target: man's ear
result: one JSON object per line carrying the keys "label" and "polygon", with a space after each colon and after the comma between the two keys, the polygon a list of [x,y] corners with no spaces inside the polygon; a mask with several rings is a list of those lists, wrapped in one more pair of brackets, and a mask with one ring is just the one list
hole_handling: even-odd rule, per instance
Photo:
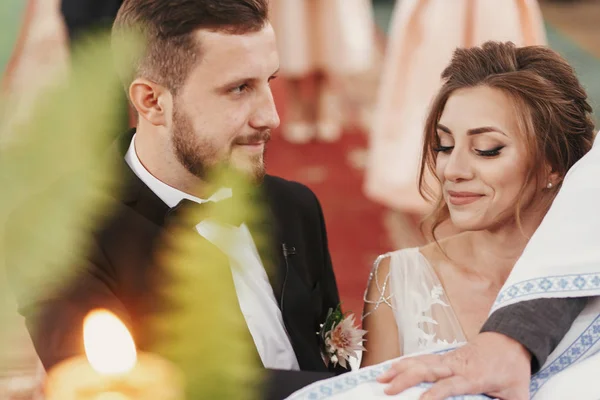
{"label": "man's ear", "polygon": [[130,100],[137,112],[139,117],[144,119],[156,126],[165,126],[168,122],[167,114],[168,108],[168,99],[170,99],[170,92],[163,86],[142,78],[138,78],[132,82],[129,88],[129,94]]}

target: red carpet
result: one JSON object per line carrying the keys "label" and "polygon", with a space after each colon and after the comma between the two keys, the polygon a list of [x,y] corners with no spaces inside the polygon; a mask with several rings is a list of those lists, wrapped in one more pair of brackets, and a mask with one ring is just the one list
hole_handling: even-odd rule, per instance
{"label": "red carpet", "polygon": [[[366,136],[359,132],[346,132],[340,141],[331,144],[317,142],[304,145],[296,145],[286,142],[277,131],[273,135],[267,154],[267,169],[270,174],[304,183],[316,193],[322,205],[326,221],[330,249],[344,311],[352,311],[359,316],[362,311],[362,299],[371,266],[378,254],[389,251],[390,247],[389,240],[382,223],[384,208],[368,200],[362,193],[363,173],[348,162],[348,154],[355,150],[365,149],[367,142]],[[273,89],[279,111],[283,122],[285,115],[285,105],[281,102],[282,87],[279,79]]]}

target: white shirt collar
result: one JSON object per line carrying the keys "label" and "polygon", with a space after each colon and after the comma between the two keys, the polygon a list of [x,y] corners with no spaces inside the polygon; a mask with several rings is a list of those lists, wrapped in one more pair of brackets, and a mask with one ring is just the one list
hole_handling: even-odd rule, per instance
{"label": "white shirt collar", "polygon": [[125,157],[126,162],[138,178],[160,198],[165,204],[171,208],[175,207],[181,200],[186,199],[199,203],[210,201],[219,201],[228,198],[232,196],[232,192],[230,188],[221,188],[207,199],[203,199],[193,196],[166,184],[155,177],[144,167],[136,153],[135,146],[135,135],[134,135]]}

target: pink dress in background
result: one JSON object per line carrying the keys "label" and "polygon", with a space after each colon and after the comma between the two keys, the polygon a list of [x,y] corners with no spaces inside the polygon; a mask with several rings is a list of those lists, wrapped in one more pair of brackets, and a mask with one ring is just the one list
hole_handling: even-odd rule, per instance
{"label": "pink dress in background", "polygon": [[4,77],[4,89],[13,94],[34,90],[56,77],[52,74],[63,73],[68,63],[68,40],[60,9],[60,0],[29,0],[25,11],[27,15],[23,18],[24,24],[21,28],[18,42],[15,46],[9,65]]}
{"label": "pink dress in background", "polygon": [[270,18],[276,32],[281,66],[283,76],[300,78],[318,70],[333,75],[347,75],[363,73],[371,68],[376,51],[374,44],[375,30],[371,0],[271,0]]}
{"label": "pink dress in background", "polygon": [[393,209],[421,215],[431,211],[431,206],[418,193],[418,176],[422,146],[423,127],[430,103],[441,85],[441,73],[450,60],[455,48],[479,45],[488,40],[511,41],[518,45],[546,44],[546,37],[539,5],[536,0],[401,0],[394,11],[372,130],[366,175],[365,190],[368,197]]}
{"label": "pink dress in background", "polygon": [[69,57],[68,38],[60,10],[60,0],[28,0],[18,40],[14,48],[7,67],[2,78],[2,89],[5,95],[10,95],[10,111],[7,115],[11,123],[17,123],[28,118],[29,110],[40,91],[45,89],[64,79],[68,70]]}

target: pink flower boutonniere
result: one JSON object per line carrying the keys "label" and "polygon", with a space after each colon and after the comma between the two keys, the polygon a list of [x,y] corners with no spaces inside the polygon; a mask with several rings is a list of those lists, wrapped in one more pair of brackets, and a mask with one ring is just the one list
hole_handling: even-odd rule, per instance
{"label": "pink flower boutonniere", "polygon": [[321,337],[322,343],[322,353],[324,361],[328,367],[331,362],[335,367],[338,363],[344,368],[348,369],[350,357],[358,358],[356,351],[365,350],[362,344],[364,335],[367,331],[359,329],[355,326],[355,315],[341,312],[341,307],[339,306],[334,310],[329,308],[325,323],[320,325],[321,329],[317,334]]}

